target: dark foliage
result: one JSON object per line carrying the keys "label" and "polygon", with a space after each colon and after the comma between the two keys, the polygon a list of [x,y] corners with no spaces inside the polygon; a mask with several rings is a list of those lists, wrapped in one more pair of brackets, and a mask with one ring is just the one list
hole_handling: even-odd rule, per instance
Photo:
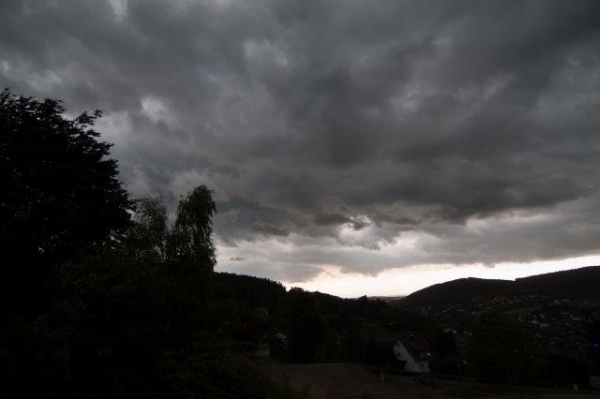
{"label": "dark foliage", "polygon": [[324,334],[324,322],[322,314],[314,297],[308,293],[298,288],[293,288],[288,293],[288,314],[290,318],[289,323],[290,358],[295,361],[310,361],[315,359],[317,350],[322,342]]}
{"label": "dark foliage", "polygon": [[190,192],[186,197],[181,199],[178,206],[176,220],[167,240],[167,252],[168,260],[179,267],[185,266],[194,268],[203,272],[212,272],[216,261],[214,247],[212,243],[212,217],[216,212],[216,208],[211,191],[204,186],[199,186]]}
{"label": "dark foliage", "polygon": [[574,383],[583,386],[588,384],[588,377],[590,373],[589,366],[585,359],[562,354],[548,353],[543,355],[540,373],[543,380],[551,381],[553,385],[557,385],[571,387]]}
{"label": "dark foliage", "polygon": [[400,365],[398,360],[393,353],[393,347],[395,343],[394,339],[380,338],[370,338],[365,345],[365,361],[369,364],[382,366],[391,365]]}
{"label": "dark foliage", "polygon": [[133,205],[117,178],[117,161],[108,158],[110,144],[98,141],[99,134],[90,128],[101,113],[83,114],[73,120],[63,117],[64,110],[60,101],[48,99],[40,102],[32,98],[17,96],[5,89],[0,95],[0,221],[0,245],[2,249],[3,269],[0,279],[0,308],[4,315],[12,314],[16,317],[37,315],[46,310],[55,284],[56,265],[74,256],[81,250],[92,246],[99,248],[112,243],[130,224],[130,215]]}
{"label": "dark foliage", "polygon": [[456,354],[457,350],[456,337],[454,333],[450,331],[445,331],[439,330],[436,334],[433,343],[437,354],[442,358],[447,356]]}
{"label": "dark foliage", "polygon": [[[59,267],[58,284],[50,310],[27,325],[21,324],[7,330],[8,343],[1,352],[3,384],[7,397],[50,395],[63,397],[120,398],[258,398],[303,397],[285,384],[273,381],[249,357],[253,347],[240,345],[236,341],[254,342],[256,335],[237,337],[235,329],[224,328],[249,308],[240,306],[236,311],[221,318],[215,317],[214,306],[215,300],[209,301],[212,264],[200,265],[196,262],[177,262],[162,251],[175,233],[178,240],[188,240],[161,223],[166,221],[160,201],[142,201],[134,226],[125,236],[121,244],[103,250],[84,253]],[[210,254],[212,245],[209,234],[205,243],[195,242],[198,253]],[[195,196],[197,208],[212,213],[210,202]],[[183,250],[176,255],[189,259]],[[249,328],[261,328],[257,323]]]}
{"label": "dark foliage", "polygon": [[117,178],[117,161],[107,158],[111,145],[97,140],[99,134],[90,128],[101,113],[83,114],[73,120],[66,119],[60,101],[48,99],[40,102],[32,98],[17,96],[5,89],[0,95],[0,197],[1,211],[0,238],[4,250],[27,257],[35,256],[43,257],[45,261],[63,260],[90,244],[106,242],[113,234],[124,231],[130,220],[128,210],[132,210],[132,204]]}
{"label": "dark foliage", "polygon": [[347,324],[347,326],[342,335],[342,342],[343,352],[346,356],[346,359],[355,362],[360,362],[365,360],[365,341],[359,321],[353,318],[351,318]]}
{"label": "dark foliage", "polygon": [[475,377],[484,381],[501,382],[511,384],[525,380],[531,380],[535,357],[533,337],[530,333],[514,321],[500,313],[490,312],[481,314],[477,319],[473,328],[471,341],[469,349],[469,364]]}
{"label": "dark foliage", "polygon": [[212,297],[218,301],[225,301],[232,300],[239,304],[250,308],[261,307],[267,308],[270,313],[277,311],[282,305],[285,300],[286,294],[286,289],[281,283],[266,279],[242,275],[237,275],[229,273],[216,273],[213,275],[212,288]]}

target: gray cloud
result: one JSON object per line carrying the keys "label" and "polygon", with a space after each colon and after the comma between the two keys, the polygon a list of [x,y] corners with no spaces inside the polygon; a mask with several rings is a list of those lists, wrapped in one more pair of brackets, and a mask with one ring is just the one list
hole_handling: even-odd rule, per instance
{"label": "gray cloud", "polygon": [[[223,259],[227,267],[276,278],[308,279],[328,263],[356,273],[376,273],[387,268],[422,263],[496,262],[558,258],[600,251],[597,241],[600,152],[600,73],[600,4],[596,1],[489,1],[379,2],[376,6],[341,0],[324,2],[148,0],[72,1],[8,0],[3,3],[0,19],[0,85],[25,94],[63,99],[70,114],[100,107],[107,116],[98,126],[107,140],[114,142],[113,155],[119,159],[122,177],[134,196],[163,195],[172,209],[180,195],[201,182],[215,190],[219,214],[214,224],[223,249],[286,243],[276,251],[250,255],[236,253]],[[396,245],[404,251],[393,256],[383,253]],[[487,226],[477,234],[471,228],[473,224]],[[516,213],[528,223],[514,223]],[[417,240],[409,247],[402,247],[408,239]]]}
{"label": "gray cloud", "polygon": [[367,227],[371,224],[366,218],[362,217],[348,217],[343,215],[331,213],[325,213],[323,214],[317,214],[314,219],[315,224],[319,226],[336,226],[347,225],[351,226],[355,230],[360,230]]}

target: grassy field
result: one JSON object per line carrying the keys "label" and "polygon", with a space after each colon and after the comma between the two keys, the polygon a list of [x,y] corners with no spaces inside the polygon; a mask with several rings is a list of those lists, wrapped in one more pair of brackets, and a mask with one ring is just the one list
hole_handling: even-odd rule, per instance
{"label": "grassy field", "polygon": [[591,398],[600,399],[600,391],[592,391],[561,389],[549,389],[483,384],[472,382],[439,380],[432,377],[418,378],[407,376],[382,376],[366,370],[362,365],[345,363],[323,364],[286,364],[273,362],[268,365],[271,374],[278,379],[287,379],[298,389],[310,389],[311,398],[318,399],[358,398],[365,399],[406,398],[432,398],[455,397],[488,398],[513,398],[524,397],[546,399],[559,398],[586,399]]}

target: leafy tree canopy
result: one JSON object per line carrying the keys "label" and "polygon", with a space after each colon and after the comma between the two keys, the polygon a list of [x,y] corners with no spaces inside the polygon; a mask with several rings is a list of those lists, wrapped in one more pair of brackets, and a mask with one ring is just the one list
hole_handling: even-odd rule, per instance
{"label": "leafy tree canopy", "polygon": [[130,224],[129,212],[133,206],[117,177],[118,172],[116,160],[108,158],[111,145],[98,140],[99,134],[91,128],[97,118],[102,116],[101,112],[85,113],[72,120],[65,118],[61,101],[50,99],[38,101],[31,97],[18,96],[6,89],[0,95],[0,213],[1,217],[0,234],[3,249],[9,250],[20,257],[41,257],[52,262],[62,260],[86,246],[105,242],[116,232],[121,232]]}
{"label": "leafy tree canopy", "polygon": [[174,261],[208,272],[212,272],[216,263],[215,252],[212,242],[212,217],[216,212],[216,206],[212,198],[212,193],[206,186],[202,185],[189,192],[186,198],[181,198],[177,210],[177,215],[170,242],[170,255]]}

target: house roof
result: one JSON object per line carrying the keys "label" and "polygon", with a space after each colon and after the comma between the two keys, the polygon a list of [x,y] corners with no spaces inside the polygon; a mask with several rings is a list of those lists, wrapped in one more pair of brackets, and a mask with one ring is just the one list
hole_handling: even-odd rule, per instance
{"label": "house roof", "polygon": [[415,360],[429,360],[434,353],[434,349],[423,336],[416,334],[412,334],[408,332],[402,333],[395,332],[388,329],[377,326],[370,326],[370,341],[373,346],[380,349],[392,348],[399,340]]}
{"label": "house roof", "polygon": [[428,342],[425,338],[419,335],[409,334],[400,334],[397,338],[407,350],[415,360],[429,360],[434,353],[434,349]]}

